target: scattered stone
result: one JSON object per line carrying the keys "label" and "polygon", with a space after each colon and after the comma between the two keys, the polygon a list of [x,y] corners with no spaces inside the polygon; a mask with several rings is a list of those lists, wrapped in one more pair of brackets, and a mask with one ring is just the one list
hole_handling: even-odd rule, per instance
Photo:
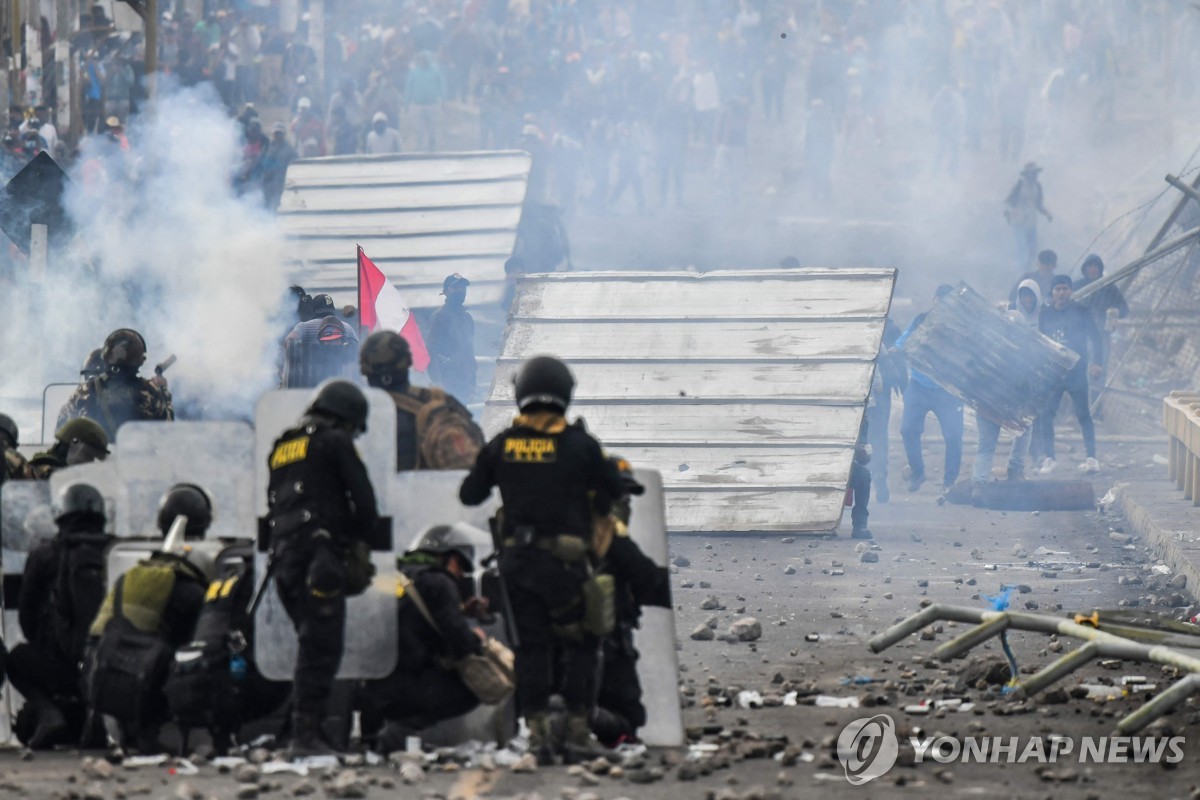
{"label": "scattered stone", "polygon": [[891,600],[894,598],[894,594],[891,592],[888,592],[884,593],[883,598],[887,600]]}
{"label": "scattered stone", "polygon": [[1039,602],[1031,600],[1030,601],[1026,601],[1024,605],[1027,610],[1037,610],[1039,607]]}
{"label": "scattered stone", "polygon": [[1187,584],[1187,576],[1183,574],[1177,574],[1170,580],[1170,586],[1175,589],[1184,589]]}
{"label": "scattered stone", "polygon": [[975,560],[983,560],[983,555],[982,551],[976,548],[970,551],[970,557]]}
{"label": "scattered stone", "polygon": [[786,575],[795,575],[797,572],[796,568],[792,565],[785,566],[784,573]]}
{"label": "scattered stone", "polygon": [[875,552],[869,550],[862,552],[859,560],[863,563],[875,563],[879,562],[879,555]]}
{"label": "scattered stone", "polygon": [[1019,594],[1028,594],[1032,592],[1032,586],[1025,584],[1020,584],[1016,587]]}
{"label": "scattered stone", "polygon": [[343,770],[334,780],[332,785],[328,791],[331,797],[349,800],[367,797],[367,788],[365,783],[355,770]]}
{"label": "scattered stone", "polygon": [[244,784],[239,786],[236,792],[236,796],[237,800],[257,800],[260,794],[260,790],[258,784]]}
{"label": "scattered stone", "polygon": [[711,641],[715,639],[715,634],[713,630],[705,624],[701,624],[694,629],[690,636],[691,639],[695,641]]}
{"label": "scattered stone", "polygon": [[630,770],[625,777],[632,783],[639,784],[648,784],[656,782],[663,778],[664,774],[662,768],[653,767],[648,768],[636,769]]}
{"label": "scattered stone", "polygon": [[918,579],[916,585],[920,588],[928,588],[929,584],[929,581],[925,579]]}
{"label": "scattered stone", "polygon": [[92,758],[88,757],[83,759],[82,764],[82,771],[86,777],[96,780],[108,780],[112,778],[115,771],[114,766],[106,760],[101,758]]}
{"label": "scattered stone", "polygon": [[239,765],[235,769],[233,775],[236,782],[246,784],[257,783],[261,773],[260,767],[248,763]]}
{"label": "scattered stone", "polygon": [[260,765],[271,760],[271,754],[267,749],[259,747],[251,750],[247,757],[248,761],[253,764]]}
{"label": "scattered stone", "polygon": [[177,800],[201,800],[204,794],[198,790],[186,781],[182,781],[176,788],[174,795]]}
{"label": "scattered stone", "polygon": [[932,627],[927,627],[921,630],[920,639],[926,641],[930,641],[936,639],[936,633]]}
{"label": "scattered stone", "polygon": [[98,782],[93,782],[86,787],[83,794],[83,800],[106,800],[105,792],[103,786]]}
{"label": "scattered stone", "polygon": [[711,582],[701,580],[699,583],[699,588],[703,589],[707,589],[711,588]]}
{"label": "scattered stone", "polygon": [[535,773],[538,768],[536,756],[531,753],[527,753],[512,764],[511,771],[518,774],[528,774]]}
{"label": "scattered stone", "polygon": [[1040,698],[1042,702],[1048,705],[1055,705],[1068,703],[1069,695],[1065,688],[1057,687],[1043,693]]}
{"label": "scattered stone", "polygon": [[417,763],[413,761],[407,761],[400,765],[399,776],[402,782],[407,785],[412,785],[426,781],[426,774],[423,768]]}
{"label": "scattered stone", "polygon": [[689,559],[683,556],[677,556],[672,562],[675,567],[683,568],[690,567],[691,563]]}
{"label": "scattered stone", "polygon": [[1120,544],[1127,544],[1133,541],[1133,537],[1130,535],[1121,533],[1114,531],[1109,533],[1109,538],[1114,542]]}
{"label": "scattered stone", "polygon": [[709,595],[700,604],[699,608],[702,610],[719,610],[721,606],[720,602],[717,597]]}
{"label": "scattered stone", "polygon": [[730,635],[735,637],[740,641],[755,641],[762,637],[762,627],[758,620],[753,617],[745,617],[734,622],[730,628]]}

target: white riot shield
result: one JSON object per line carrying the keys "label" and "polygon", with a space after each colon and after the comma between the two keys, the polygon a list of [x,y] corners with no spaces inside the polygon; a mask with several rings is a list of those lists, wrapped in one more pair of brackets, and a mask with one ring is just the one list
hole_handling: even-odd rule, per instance
{"label": "white riot shield", "polygon": [[[456,470],[404,472],[394,474],[389,486],[388,504],[392,517],[398,553],[412,549],[429,526],[442,524],[459,526],[475,542],[476,583],[479,594],[480,565],[494,551],[487,521],[500,506],[498,489],[481,507],[464,507],[458,499],[458,490],[467,472]],[[419,733],[424,742],[439,746],[454,746],[471,740],[482,741],[504,739],[515,731],[515,711],[511,701],[501,706],[481,706],[468,714],[442,722]],[[498,617],[496,623],[485,627],[485,632],[503,641],[508,640],[503,622]]]}
{"label": "white riot shield", "polygon": [[[640,627],[634,633],[635,646],[639,652],[638,669],[647,716],[647,724],[639,730],[638,735],[646,745],[676,747],[684,744],[684,729],[678,689],[679,675],[676,646],[674,608],[643,607]],[[661,566],[666,566],[668,553],[662,478],[658,471],[636,468],[635,477],[645,488],[645,494],[632,497],[630,535],[646,555]]]}
{"label": "white riot shield", "polygon": [[[109,548],[106,559],[106,582],[109,592],[113,589],[118,578],[139,562],[161,551],[163,544],[163,539],[134,539],[116,542]],[[213,540],[187,542],[189,549],[205,552],[213,563],[229,543]]]}
{"label": "white riot shield", "polygon": [[122,502],[121,498],[119,469],[115,457],[110,456],[105,460],[62,468],[52,473],[48,482],[51,499],[55,498],[66,487],[76,483],[86,483],[97,489],[104,498],[106,519],[105,532],[111,535],[116,535],[122,531],[118,524]]}
{"label": "white riot shield", "polygon": [[121,537],[158,537],[157,516],[160,500],[169,488],[178,483],[193,483],[203,488],[213,500],[213,522],[205,538],[254,538],[258,529],[254,511],[254,432],[247,423],[234,421],[212,422],[180,421],[167,425],[157,422],[130,422],[118,430],[116,450],[120,481],[116,530]]}
{"label": "white riot shield", "polygon": [[[344,652],[337,678],[341,680],[379,679],[391,673],[397,663],[398,647],[395,548],[389,543],[388,548],[371,553],[377,572],[373,584],[362,594],[348,600]],[[268,457],[275,439],[299,420],[312,394],[311,390],[282,390],[263,394],[256,408],[254,469],[255,475],[255,514],[262,519],[267,513]],[[269,680],[291,680],[294,674],[297,644],[294,628],[272,583],[264,590],[255,618],[255,659],[260,672]],[[377,389],[363,389],[369,401],[368,431],[356,441],[359,454],[366,466],[383,515],[387,515],[386,501],[388,484],[396,469],[395,405],[387,393]],[[261,541],[255,562],[256,577],[267,573],[266,543]]]}
{"label": "white riot shield", "polygon": [[57,422],[60,412],[79,385],[78,383],[53,383],[47,385],[43,391],[41,443],[49,443],[54,441],[58,426]]}
{"label": "white riot shield", "polygon": [[[0,489],[0,540],[4,546],[0,555],[2,570],[2,613],[0,619],[3,641],[10,650],[24,640],[18,618],[18,603],[21,583],[27,554],[40,540],[54,536],[57,531],[50,504],[50,486],[44,481],[7,481]],[[13,742],[12,722],[21,702],[20,697],[6,681],[0,696],[0,745]]]}

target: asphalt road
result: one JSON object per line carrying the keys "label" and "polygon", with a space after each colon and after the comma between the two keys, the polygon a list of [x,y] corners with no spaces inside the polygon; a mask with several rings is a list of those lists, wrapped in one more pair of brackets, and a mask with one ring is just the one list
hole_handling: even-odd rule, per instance
{"label": "asphalt road", "polygon": [[[589,792],[600,798],[739,798],[777,796],[894,797],[932,790],[940,796],[1001,797],[1187,797],[1200,779],[1199,743],[1183,742],[1184,761],[1173,768],[1155,764],[1079,764],[1083,736],[1112,736],[1116,720],[1141,703],[1137,697],[1104,702],[1060,696],[1055,704],[1045,695],[1024,703],[1002,699],[998,687],[957,686],[969,661],[933,661],[934,648],[965,628],[949,623],[929,641],[915,635],[878,655],[871,653],[866,641],[929,601],[982,608],[1005,584],[1028,588],[1013,595],[1013,606],[1051,615],[1134,602],[1145,608],[1147,594],[1170,596],[1167,580],[1149,571],[1153,562],[1136,540],[1128,546],[1110,535],[1122,520],[1095,512],[1009,513],[936,503],[938,491],[929,485],[911,496],[894,482],[891,504],[874,506],[871,522],[878,561],[864,563],[861,544],[847,538],[684,536],[672,538],[673,575],[685,722],[701,739],[706,760],[681,769],[687,750],[649,752],[642,771],[632,764],[624,777],[583,778],[558,767],[527,775],[467,768],[444,773],[434,766],[419,785],[405,788],[396,772],[384,766],[362,770],[368,797],[511,797],[535,792],[545,799]],[[832,745],[847,722],[879,713],[891,715],[902,743],[911,735],[1018,736],[1023,750],[1030,738],[1069,737],[1076,751],[1055,763],[898,765],[869,784],[851,786]],[[183,781],[206,797],[237,797],[238,783],[209,766],[185,778],[158,767],[124,770],[100,781],[82,774],[79,753],[40,754],[26,762],[9,750],[0,754],[0,796],[29,798],[146,796],[179,799]],[[1126,662],[1107,668],[1093,663],[1058,685],[1068,690],[1079,683],[1100,684],[1136,674],[1163,688],[1167,679],[1160,667]],[[1009,637],[1022,673],[1043,666],[1060,653],[1045,635],[1015,632]],[[734,621],[748,615],[760,621],[763,635],[755,642],[722,641]],[[1168,718],[1169,730],[1148,731],[1190,737],[1200,717],[1191,703]],[[264,796],[291,797],[301,777],[286,774],[264,777]],[[948,697],[975,704],[969,711],[910,712],[904,708]],[[1148,451],[1117,458],[1127,473],[1145,473]],[[739,708],[741,691],[757,691],[767,702],[766,708]],[[857,700],[859,709],[818,706],[817,696]],[[715,640],[695,641],[689,634],[709,621],[715,625]],[[1100,497],[1118,474],[1110,470],[1094,481]],[[791,767],[769,757],[786,745]],[[997,659],[1000,649],[993,643],[974,652]],[[792,690],[799,696],[797,705],[776,705]],[[656,778],[660,780],[636,785],[629,777]],[[305,785],[322,790],[316,774]],[[1074,641],[1062,640],[1062,653],[1074,648]],[[845,684],[856,677],[870,683]]]}

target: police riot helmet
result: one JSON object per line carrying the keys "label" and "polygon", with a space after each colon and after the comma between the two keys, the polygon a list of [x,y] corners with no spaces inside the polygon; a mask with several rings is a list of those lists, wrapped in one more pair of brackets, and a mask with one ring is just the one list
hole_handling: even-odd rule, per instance
{"label": "police riot helmet", "polygon": [[89,353],[82,366],[80,374],[84,380],[102,374],[106,369],[106,363],[103,356],[103,352],[102,348],[96,348]]}
{"label": "police riot helmet", "polygon": [[19,430],[14,420],[6,414],[0,414],[0,434],[6,436],[8,440],[7,446],[13,448],[17,447],[19,443]]}
{"label": "police riot helmet", "polygon": [[126,367],[135,369],[145,362],[147,349],[145,341],[141,334],[132,329],[122,328],[114,331],[106,338],[102,351],[102,358],[109,367]]}
{"label": "police riot helmet", "polygon": [[412,364],[412,353],[408,342],[399,334],[393,331],[382,330],[371,334],[361,345],[359,353],[360,370],[372,386],[386,387],[398,382],[397,378],[405,375]]}
{"label": "police riot helmet", "polygon": [[54,506],[55,521],[60,522],[70,515],[83,515],[104,518],[105,512],[105,503],[102,494],[92,485],[85,483],[73,483],[61,489],[55,499]]}
{"label": "police riot helmet", "polygon": [[551,356],[538,356],[527,360],[514,380],[517,405],[522,412],[530,405],[549,405],[565,412],[570,403],[575,382],[571,372],[563,362]]}
{"label": "police riot helmet", "polygon": [[355,430],[361,433],[367,430],[368,401],[360,388],[349,381],[340,379],[330,379],[319,385],[312,396],[308,409],[308,413],[321,413],[351,424]]}
{"label": "police riot helmet", "polygon": [[202,539],[212,521],[213,515],[213,507],[211,499],[206,491],[198,485],[189,483],[180,483],[171,487],[160,500],[157,522],[159,530],[165,535],[176,518],[181,515],[187,518],[185,533],[185,539]]}
{"label": "police riot helmet", "polygon": [[56,432],[55,437],[57,442],[68,445],[77,442],[84,444],[107,455],[109,442],[108,435],[100,425],[91,419],[80,417],[68,421]]}
{"label": "police riot helmet", "polygon": [[632,465],[627,460],[620,456],[609,453],[608,459],[616,468],[621,479],[626,492],[631,495],[641,495],[645,493],[645,488],[641,483],[637,481],[634,475]]}
{"label": "police riot helmet", "polygon": [[441,555],[449,553],[456,553],[462,559],[464,572],[469,573],[474,572],[475,541],[458,525],[437,524],[426,529],[411,551]]}

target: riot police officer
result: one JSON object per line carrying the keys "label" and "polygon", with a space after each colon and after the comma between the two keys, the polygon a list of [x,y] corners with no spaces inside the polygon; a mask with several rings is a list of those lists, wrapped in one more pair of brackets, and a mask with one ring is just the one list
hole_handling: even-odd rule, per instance
{"label": "riot police officer", "polygon": [[413,387],[409,381],[409,370],[412,365],[412,353],[408,342],[398,333],[391,331],[376,331],[364,341],[359,352],[360,369],[370,386],[387,391],[395,403],[397,414],[397,471],[424,469],[466,469],[472,466],[483,444],[483,434],[472,419],[469,411],[454,397],[440,388]]}
{"label": "riot police officer", "polygon": [[[571,759],[594,753],[588,720],[595,697],[598,656],[598,626],[586,624],[592,615],[583,597],[592,572],[589,551],[592,529],[593,497],[596,513],[605,514],[624,490],[616,469],[580,423],[568,424],[564,416],[574,388],[574,379],[566,365],[554,358],[542,355],[527,361],[514,381],[519,414],[514,423],[485,446],[460,488],[460,501],[475,506],[487,499],[493,486],[499,486],[505,510],[500,531],[500,569],[508,590],[519,639],[516,664],[518,699],[531,732],[531,747],[541,763],[551,763],[556,753]],[[552,733],[548,715],[550,696],[558,689],[568,709],[564,734]],[[556,653],[561,653],[561,677],[555,685]]]}
{"label": "riot police officer", "polygon": [[74,483],[61,490],[54,503],[59,534],[36,544],[26,560],[19,600],[19,621],[26,641],[16,646],[10,655],[9,676],[26,701],[15,730],[20,740],[33,750],[78,740],[83,718],[80,668],[89,629],[105,595],[105,552],[112,539],[105,532],[105,503],[99,491],[87,483]]}
{"label": "riot police officer", "polygon": [[361,548],[378,521],[375,495],[365,467],[354,448],[353,438],[366,431],[368,403],[361,389],[345,380],[331,380],[319,386],[298,425],[284,432],[274,444],[269,458],[268,523],[271,531],[272,569],[278,594],[297,632],[299,646],[294,676],[293,733],[290,754],[293,758],[332,753],[322,739],[320,725],[343,654],[347,591],[361,591],[349,569],[362,569]]}
{"label": "riot police officer", "polygon": [[17,449],[19,442],[19,430],[14,420],[6,415],[0,413],[0,452],[3,456],[3,463],[0,467],[0,485],[7,480],[20,480],[30,477],[28,463]]}
{"label": "riot police officer", "polygon": [[603,665],[596,709],[592,727],[601,742],[611,746],[634,739],[638,728],[644,726],[647,720],[637,668],[639,654],[634,645],[633,632],[639,625],[642,606],[671,607],[668,570],[647,557],[629,534],[631,495],[641,495],[646,490],[634,477],[630,463],[619,456],[610,456],[621,477],[626,492],[613,504],[610,519],[613,535],[603,554],[603,570],[615,578],[616,626],[613,632],[602,640]]}
{"label": "riot police officer", "polygon": [[27,473],[30,478],[38,480],[47,480],[54,471],[69,466],[105,460],[110,453],[108,449],[109,438],[102,427],[91,419],[77,418],[69,421],[58,429],[55,435],[56,441],[49,450],[35,454],[29,463]]}
{"label": "riot police officer", "polygon": [[[458,582],[474,571],[474,543],[458,526],[436,525],[427,530],[411,551],[397,559],[399,569],[410,582],[398,607],[399,651],[402,655],[395,670],[385,679],[365,682],[360,693],[360,705],[368,717],[374,714],[388,721],[377,737],[376,751],[385,753],[403,749],[408,736],[446,719],[466,714],[480,704],[478,699],[456,670],[446,664],[481,652],[482,631],[470,623],[469,613],[487,606],[474,596],[465,610]],[[419,597],[423,608],[413,598]]]}
{"label": "riot police officer", "polygon": [[110,440],[114,440],[118,428],[127,421],[158,420],[168,421],[174,419],[173,403],[164,378],[159,376],[146,380],[138,376],[138,369],[145,363],[147,349],[145,339],[136,331],[125,327],[114,331],[107,337],[101,352],[106,368],[105,372],[86,381],[70,397],[62,412],[68,418],[86,417],[100,424]]}

